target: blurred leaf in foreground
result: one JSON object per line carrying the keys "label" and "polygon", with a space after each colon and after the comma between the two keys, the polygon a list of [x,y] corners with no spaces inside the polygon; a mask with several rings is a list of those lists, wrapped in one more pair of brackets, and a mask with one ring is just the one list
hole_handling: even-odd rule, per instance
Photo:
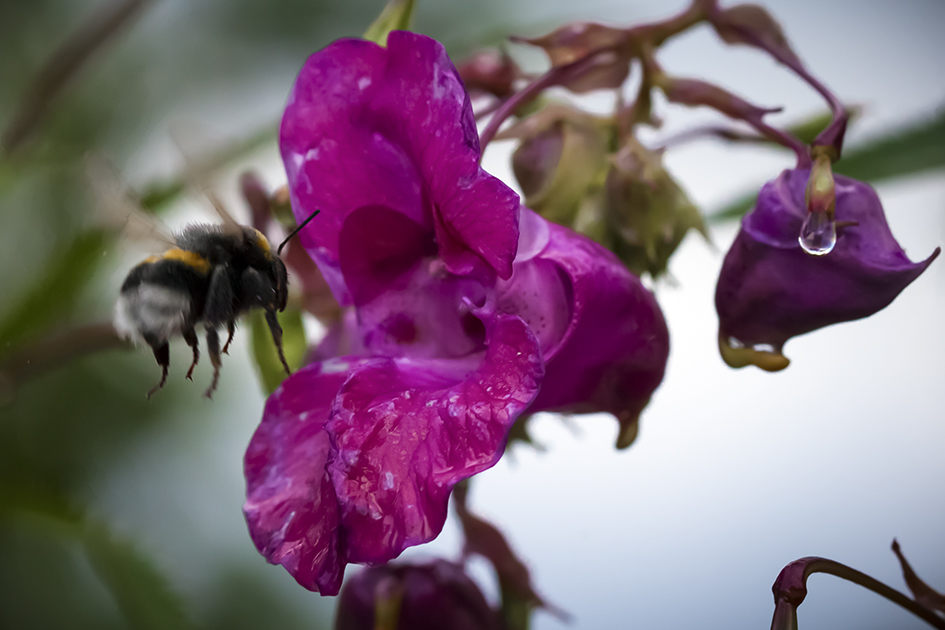
{"label": "blurred leaf in foreground", "polygon": [[187,621],[183,606],[165,578],[129,541],[119,539],[102,524],[87,522],[82,535],[86,552],[98,576],[110,591],[130,628],[145,630],[184,630],[195,626]]}
{"label": "blurred leaf in foreground", "polygon": [[40,278],[29,292],[18,300],[11,300],[15,305],[0,320],[0,354],[5,353],[13,342],[18,342],[27,337],[37,334],[53,324],[68,318],[77,299],[86,285],[93,276],[103,258],[108,238],[102,230],[89,230],[77,236],[72,243],[50,262]]}
{"label": "blurred leaf in foreground", "polygon": [[[166,578],[128,541],[122,540],[109,531],[105,524],[89,518],[74,508],[64,496],[42,490],[32,484],[20,487],[0,486],[0,522],[16,530],[26,527],[31,534],[41,537],[40,545],[57,542],[66,546],[77,544],[83,549],[95,574],[110,594],[129,627],[135,630],[185,630],[194,626],[187,621],[182,602],[171,590]],[[54,559],[55,567],[44,567],[58,572],[69,569]],[[84,601],[75,601],[72,605],[80,610],[88,607]],[[80,617],[88,611],[81,610]]]}

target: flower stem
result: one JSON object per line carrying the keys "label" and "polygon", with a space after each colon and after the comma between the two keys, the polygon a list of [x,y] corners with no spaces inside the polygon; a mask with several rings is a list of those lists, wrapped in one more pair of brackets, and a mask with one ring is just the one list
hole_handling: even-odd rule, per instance
{"label": "flower stem", "polygon": [[485,147],[493,140],[503,122],[517,111],[519,107],[530,102],[546,89],[578,78],[608,56],[626,54],[625,49],[631,50],[646,47],[657,47],[670,38],[700,23],[708,17],[708,9],[705,0],[693,0],[689,7],[680,13],[663,20],[628,28],[622,41],[612,45],[596,48],[580,58],[568,64],[553,67],[500,105],[480,135],[480,148],[483,152]]}
{"label": "flower stem", "polygon": [[596,50],[592,53],[569,64],[554,67],[533,81],[509,98],[499,106],[480,135],[480,148],[483,152],[486,146],[490,143],[504,121],[516,112],[520,107],[529,103],[544,90],[564,82],[579,75],[594,65],[600,57],[613,53],[615,46],[609,46]]}
{"label": "flower stem", "polygon": [[823,573],[836,576],[863,587],[899,605],[925,621],[935,628],[945,630],[945,620],[934,612],[885,584],[855,569],[828,559],[816,557],[807,557],[795,561],[783,568],[772,588],[776,606],[771,628],[775,630],[797,629],[796,608],[805,600],[807,593],[806,578],[815,573]]}

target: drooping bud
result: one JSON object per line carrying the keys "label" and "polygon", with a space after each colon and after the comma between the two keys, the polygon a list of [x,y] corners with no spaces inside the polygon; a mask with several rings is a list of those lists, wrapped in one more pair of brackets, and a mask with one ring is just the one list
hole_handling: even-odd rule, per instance
{"label": "drooping bud", "polygon": [[768,11],[759,5],[751,4],[740,4],[723,10],[715,9],[709,12],[709,19],[719,35],[726,43],[747,45],[763,49],[774,53],[776,57],[792,61],[799,64],[800,61],[790,45],[780,25]]}
{"label": "drooping bud", "polygon": [[690,229],[695,229],[707,237],[702,216],[686,194],[663,167],[661,154],[647,149],[633,139],[629,139],[614,157],[606,182],[606,209],[608,222],[616,231],[619,238],[615,239],[613,250],[635,274],[648,272],[655,277],[665,272],[670,257]]}
{"label": "drooping bud", "polygon": [[544,49],[553,67],[565,66],[596,53],[595,62],[579,75],[562,84],[574,93],[582,93],[598,89],[612,89],[621,86],[626,80],[630,71],[631,54],[627,49],[629,38],[626,30],[610,27],[595,23],[577,22],[562,27],[544,36],[530,39],[512,37],[513,41],[534,45]]}
{"label": "drooping bud", "polygon": [[467,89],[474,96],[477,92],[486,93],[501,98],[508,96],[513,92],[513,83],[521,74],[517,65],[511,57],[503,51],[490,49],[477,51],[458,65],[457,70]]}
{"label": "drooping bud", "polygon": [[[890,232],[879,198],[869,185],[840,175],[833,178],[835,194],[834,215],[839,230],[833,251],[827,256],[811,256],[803,250],[798,236],[809,213],[806,194],[812,173],[806,169],[787,170],[761,189],[755,208],[743,218],[740,231],[725,258],[716,289],[716,306],[719,317],[719,345],[724,361],[733,368],[752,364],[772,372],[785,368],[790,363],[781,351],[787,339],[836,323],[867,317],[887,306],[907,286],[924,271],[941,250],[937,248],[924,262],[912,263]],[[815,174],[815,206],[825,218],[829,207],[827,194]]]}
{"label": "drooping bud", "polygon": [[724,89],[711,83],[695,79],[667,78],[664,81],[664,92],[669,101],[690,106],[708,106],[734,119],[747,121],[760,120],[764,115],[779,112],[783,108],[765,108],[754,105]]}
{"label": "drooping bud", "polygon": [[500,630],[498,617],[488,604],[477,585],[465,574],[462,566],[443,560],[435,560],[422,564],[392,563],[361,570],[346,582],[340,593],[335,622],[334,630]]}

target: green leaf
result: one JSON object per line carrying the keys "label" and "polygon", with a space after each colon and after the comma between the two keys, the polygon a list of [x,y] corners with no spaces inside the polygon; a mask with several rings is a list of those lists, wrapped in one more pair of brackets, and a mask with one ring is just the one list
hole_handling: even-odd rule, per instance
{"label": "green leaf", "polygon": [[[933,118],[876,138],[859,147],[845,151],[834,167],[834,172],[862,181],[873,183],[907,175],[915,174],[945,167],[945,108]],[[708,216],[707,220],[715,225],[739,218],[752,208],[757,197],[755,192],[742,197]]]}
{"label": "green leaf", "polygon": [[187,620],[182,603],[163,576],[138,551],[132,544],[113,535],[103,524],[87,523],[82,538],[89,560],[97,575],[110,591],[130,628],[137,630],[180,630],[195,627]]}
{"label": "green leaf", "polygon": [[[282,365],[263,311],[256,311],[251,317],[251,329],[252,349],[255,362],[263,387],[267,394],[271,394],[287,376]],[[293,372],[301,367],[307,350],[307,342],[303,323],[301,309],[290,307],[277,317],[283,330],[282,342],[287,363]]]}
{"label": "green leaf", "polygon": [[5,353],[13,343],[41,332],[50,326],[67,318],[71,312],[79,295],[92,277],[103,258],[109,238],[103,230],[89,230],[76,237],[71,244],[50,262],[38,281],[0,321],[0,352]]}
{"label": "green leaf", "polygon": [[376,43],[382,46],[386,46],[387,38],[390,32],[394,30],[409,30],[414,6],[414,0],[390,0],[380,14],[364,33],[363,38]]}
{"label": "green leaf", "polygon": [[706,216],[706,222],[710,224],[717,224],[739,219],[753,207],[757,198],[756,192],[743,196],[721,209]]}
{"label": "green leaf", "polygon": [[844,153],[834,168],[834,172],[863,181],[873,182],[945,167],[945,108],[932,119],[875,139],[862,146]]}

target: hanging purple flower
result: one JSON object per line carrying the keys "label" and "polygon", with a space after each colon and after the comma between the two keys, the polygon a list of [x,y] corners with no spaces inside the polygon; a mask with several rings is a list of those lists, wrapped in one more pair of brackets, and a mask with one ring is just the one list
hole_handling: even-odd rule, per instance
{"label": "hanging purple flower", "polygon": [[762,188],[754,210],[744,217],[740,231],[726,256],[719,278],[716,293],[716,307],[720,318],[719,341],[723,357],[731,367],[753,364],[770,371],[784,369],[790,361],[782,355],[783,344],[790,338],[836,323],[867,317],[887,306],[899,293],[922,273],[940,252],[938,248],[925,261],[912,263],[890,232],[878,195],[869,185],[843,176],[836,176],[836,218],[838,230],[836,247],[826,256],[813,256],[803,250],[798,239],[807,210],[804,197],[810,170],[785,170],[779,177]]}
{"label": "hanging purple flower", "polygon": [[336,612],[334,630],[373,630],[379,627],[418,630],[499,630],[502,626],[497,613],[491,609],[480,589],[460,565],[439,559],[420,564],[390,564],[362,570],[349,579],[342,590]]}
{"label": "hanging purple flower", "polygon": [[[302,232],[302,240],[341,303],[353,307],[314,353],[317,361],[287,379],[270,398],[244,460],[249,495],[243,509],[256,547],[270,562],[282,564],[305,588],[337,595],[347,562],[375,564],[392,560],[406,548],[432,540],[444,525],[450,491],[456,483],[494,465],[502,455],[512,423],[527,409],[598,410],[637,414],[662,376],[669,344],[664,321],[652,296],[608,251],[521,208],[516,194],[478,166],[480,150],[469,98],[440,43],[408,32],[392,32],[386,49],[362,40],[340,40],[308,59],[290,96],[280,133],[294,211],[301,218],[320,208],[318,223]],[[538,394],[546,373],[557,391]]]}

